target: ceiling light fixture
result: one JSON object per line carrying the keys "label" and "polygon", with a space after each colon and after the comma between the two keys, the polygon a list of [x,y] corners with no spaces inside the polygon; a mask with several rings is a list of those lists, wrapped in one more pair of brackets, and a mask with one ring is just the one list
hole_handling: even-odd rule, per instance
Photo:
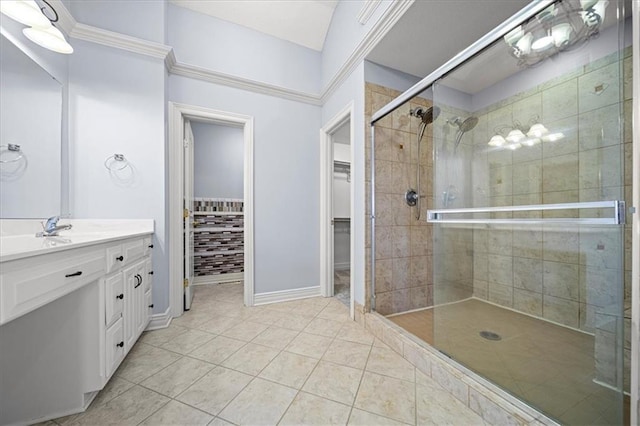
{"label": "ceiling light fixture", "polygon": [[567,0],[560,0],[552,4],[527,22],[517,27],[504,36],[505,43],[509,46],[510,52],[518,61],[518,65],[522,67],[531,66],[561,51],[566,50],[585,42],[598,35],[605,18],[605,12],[610,0],[582,0],[578,3]]}
{"label": "ceiling light fixture", "polygon": [[[73,48],[66,40],[61,31],[53,26],[53,23],[57,22],[59,17],[54,8],[45,0],[40,0],[45,6],[41,7],[33,0],[2,0],[0,3],[0,12],[10,18],[30,27],[23,29],[23,34],[30,40],[44,48],[60,53],[69,54],[73,52]],[[53,14],[53,18],[49,17],[46,12]]]}

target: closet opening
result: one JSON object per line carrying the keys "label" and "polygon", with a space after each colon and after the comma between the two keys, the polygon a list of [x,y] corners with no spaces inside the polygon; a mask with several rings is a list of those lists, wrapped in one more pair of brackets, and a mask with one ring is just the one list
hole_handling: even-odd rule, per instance
{"label": "closet opening", "polygon": [[184,170],[185,192],[185,212],[189,211],[189,218],[185,222],[185,276],[189,281],[185,295],[185,310],[189,310],[193,296],[193,286],[227,284],[241,287],[244,273],[244,192],[243,129],[237,125],[231,126],[223,124],[185,120],[185,166]]}
{"label": "closet opening", "polygon": [[191,308],[195,286],[237,285],[245,306],[253,306],[254,300],[253,149],[253,117],[170,102],[169,139],[168,157],[169,167],[168,193],[170,229],[169,252],[171,289],[169,296],[170,316],[178,317]]}

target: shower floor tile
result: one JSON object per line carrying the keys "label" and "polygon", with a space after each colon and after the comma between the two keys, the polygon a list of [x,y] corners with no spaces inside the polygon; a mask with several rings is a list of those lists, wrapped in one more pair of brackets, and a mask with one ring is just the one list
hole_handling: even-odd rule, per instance
{"label": "shower floor tile", "polygon": [[[583,424],[586,418],[606,424],[621,424],[617,411],[613,409],[617,397],[615,392],[594,382],[595,369],[593,336],[496,306],[476,299],[471,299],[435,308],[389,316],[391,321],[450,356],[457,361],[490,380],[517,397],[566,424]],[[480,331],[488,331],[498,334],[501,340],[489,340],[480,336]]]}

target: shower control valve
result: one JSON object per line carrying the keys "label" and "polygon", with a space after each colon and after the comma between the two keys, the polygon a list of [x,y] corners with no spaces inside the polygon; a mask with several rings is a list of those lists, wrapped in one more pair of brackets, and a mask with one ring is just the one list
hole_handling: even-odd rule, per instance
{"label": "shower control valve", "polygon": [[410,206],[416,206],[419,199],[420,198],[418,194],[415,190],[411,189],[409,189],[405,194],[405,199],[406,203]]}

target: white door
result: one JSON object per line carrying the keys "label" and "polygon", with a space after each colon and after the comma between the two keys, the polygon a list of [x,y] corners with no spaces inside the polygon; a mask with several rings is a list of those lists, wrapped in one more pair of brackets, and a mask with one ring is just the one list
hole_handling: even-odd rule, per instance
{"label": "white door", "polygon": [[194,221],[193,206],[193,183],[194,177],[193,173],[194,153],[194,139],[192,129],[189,121],[185,119],[184,130],[184,201],[183,205],[184,211],[184,281],[185,311],[190,309],[193,296],[194,269],[193,264],[193,225]]}

